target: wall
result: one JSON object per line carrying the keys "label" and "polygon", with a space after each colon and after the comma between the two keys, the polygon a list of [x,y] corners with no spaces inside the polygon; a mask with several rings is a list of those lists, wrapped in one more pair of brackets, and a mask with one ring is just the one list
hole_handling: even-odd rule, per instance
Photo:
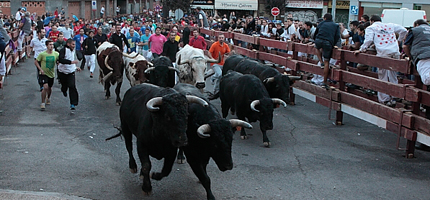
{"label": "wall", "polygon": [[20,4],[24,7],[26,7],[28,12],[32,13],[36,12],[38,16],[44,15],[46,10],[46,6],[45,2],[37,1],[22,1],[22,4]]}
{"label": "wall", "polygon": [[70,18],[68,19],[72,19],[72,15],[74,14],[75,15],[79,18],[80,18],[80,1],[69,1],[68,4],[68,8],[65,10],[68,10],[68,14],[66,15]]}
{"label": "wall", "polygon": [[1,10],[4,15],[11,15],[12,11],[11,13],[11,6],[10,1],[0,1]]}

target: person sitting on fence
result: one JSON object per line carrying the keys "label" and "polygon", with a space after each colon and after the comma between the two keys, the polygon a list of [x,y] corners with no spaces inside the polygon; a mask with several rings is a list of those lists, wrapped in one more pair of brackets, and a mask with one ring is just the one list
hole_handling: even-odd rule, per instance
{"label": "person sitting on fence", "polygon": [[[400,55],[398,41],[402,41],[405,37],[408,31],[402,26],[396,24],[390,23],[382,23],[381,18],[377,15],[372,15],[370,20],[371,26],[366,28],[365,39],[362,46],[359,48],[361,49],[354,52],[357,54],[361,52],[365,52],[368,47],[374,42],[377,52],[377,56],[384,57],[400,59]],[[398,82],[397,75],[395,71],[384,69],[378,68],[378,78],[382,80],[397,84]],[[392,98],[391,96],[380,92],[378,92],[378,101],[385,104],[389,106],[394,106],[396,102]],[[396,34],[400,34],[397,41]]]}
{"label": "person sitting on fence", "polygon": [[31,26],[30,12],[25,12],[25,16],[19,21],[21,21],[19,29],[21,29],[21,30],[18,36],[18,44],[17,49],[18,51],[22,51],[22,47],[24,38],[32,33]]}
{"label": "person sitting on fence", "polygon": [[[427,91],[430,91],[430,26],[424,19],[419,19],[414,22],[414,28],[410,29],[406,37],[405,41],[403,45],[403,49],[406,54],[411,60],[414,66],[416,66],[417,70],[420,75],[423,84],[427,86]],[[426,111],[425,114],[427,119],[430,119],[430,106],[423,105]],[[429,147],[423,144],[419,143],[416,146],[417,149],[429,149]]]}
{"label": "person sitting on fence", "polygon": [[[328,13],[324,15],[324,21],[319,24],[316,30],[315,35],[315,46],[317,49],[317,56],[319,60],[320,65],[324,67],[324,78],[322,86],[326,89],[329,89],[328,82],[329,67],[329,63],[332,53],[333,49],[338,41],[340,40],[340,30],[339,25],[333,22],[331,14]],[[323,59],[324,56],[324,61]]]}

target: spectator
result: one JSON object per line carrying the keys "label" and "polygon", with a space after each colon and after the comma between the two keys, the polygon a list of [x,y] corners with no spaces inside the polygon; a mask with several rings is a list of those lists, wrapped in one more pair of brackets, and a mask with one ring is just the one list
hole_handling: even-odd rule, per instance
{"label": "spectator", "polygon": [[189,44],[191,46],[195,48],[198,48],[203,50],[207,50],[207,44],[205,40],[201,35],[200,37],[199,31],[198,29],[194,29],[193,32],[193,36],[190,41]]}
{"label": "spectator", "polygon": [[[414,28],[410,29],[408,34],[403,45],[403,49],[412,61],[415,67],[416,65],[417,70],[420,75],[423,84],[427,86],[427,91],[430,91],[430,31],[430,26],[424,19],[419,19],[414,22]],[[430,120],[430,106],[423,106],[426,110],[426,118]]]}
{"label": "spectator", "polygon": [[161,35],[161,28],[159,27],[158,26],[155,30],[155,34],[152,34],[149,39],[148,41],[153,57],[156,58],[160,56],[162,54],[163,48],[164,43],[167,41],[166,37],[163,35]]}
{"label": "spectator", "polygon": [[[360,48],[360,50],[355,51],[356,54],[361,52],[365,52],[368,47],[374,42],[376,48],[377,56],[384,57],[400,59],[400,55],[398,41],[402,41],[405,37],[408,31],[403,27],[399,25],[391,23],[382,23],[381,18],[377,15],[372,15],[370,20],[371,26],[366,28],[365,39],[363,44]],[[384,69],[378,69],[378,78],[382,80],[397,84],[398,82],[397,75],[395,71]],[[384,93],[378,92],[378,101],[388,106],[394,106],[396,102],[392,98],[392,97]],[[396,34],[400,34],[398,40],[396,38]]]}
{"label": "spectator", "polygon": [[202,28],[209,29],[209,25],[208,20],[205,13],[202,11],[201,7],[197,7],[196,10],[198,13],[198,27]]}
{"label": "spectator", "polygon": [[31,27],[31,23],[30,14],[29,12],[25,12],[25,16],[21,18],[23,19],[21,20],[19,29],[21,29],[21,30],[18,36],[18,44],[17,49],[18,51],[22,51],[22,44],[25,37],[30,35],[32,32]]}
{"label": "spectator", "polygon": [[68,39],[72,39],[74,35],[73,32],[73,31],[70,27],[69,23],[65,23],[64,27],[59,27],[58,30],[63,33],[63,35],[66,40]]}
{"label": "spectator", "polygon": [[[332,21],[332,15],[328,13],[324,15],[324,21],[320,23],[317,28],[315,34],[315,46],[317,49],[317,56],[319,60],[320,65],[324,67],[324,74],[323,87],[326,89],[330,89],[327,83],[328,79],[329,69],[329,61],[331,57],[333,48],[335,44],[340,38],[340,30],[338,25]],[[323,59],[324,56],[324,61]]]}
{"label": "spectator", "polygon": [[105,14],[105,9],[103,5],[100,10],[100,18],[103,18],[104,12]]}
{"label": "spectator", "polygon": [[118,16],[120,13],[120,6],[117,6],[116,9],[116,15]]}

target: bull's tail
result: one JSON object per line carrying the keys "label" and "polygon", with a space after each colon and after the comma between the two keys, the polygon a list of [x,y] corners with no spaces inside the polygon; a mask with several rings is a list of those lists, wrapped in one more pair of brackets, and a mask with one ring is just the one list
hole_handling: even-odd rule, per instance
{"label": "bull's tail", "polygon": [[113,127],[116,128],[119,132],[119,133],[110,137],[105,139],[105,141],[111,140],[111,139],[119,137],[122,135],[122,129],[119,127],[115,127],[117,126]]}

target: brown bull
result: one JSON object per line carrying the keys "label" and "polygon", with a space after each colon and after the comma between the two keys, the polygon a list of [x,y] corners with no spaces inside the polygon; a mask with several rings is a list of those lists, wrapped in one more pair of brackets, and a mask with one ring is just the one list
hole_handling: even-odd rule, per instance
{"label": "brown bull", "polygon": [[117,46],[108,42],[104,42],[97,50],[97,59],[100,69],[100,82],[104,87],[106,94],[106,99],[110,98],[110,86],[117,83],[115,91],[117,97],[116,100],[116,105],[121,105],[120,90],[122,84],[124,69],[125,68],[123,60],[123,55]]}

